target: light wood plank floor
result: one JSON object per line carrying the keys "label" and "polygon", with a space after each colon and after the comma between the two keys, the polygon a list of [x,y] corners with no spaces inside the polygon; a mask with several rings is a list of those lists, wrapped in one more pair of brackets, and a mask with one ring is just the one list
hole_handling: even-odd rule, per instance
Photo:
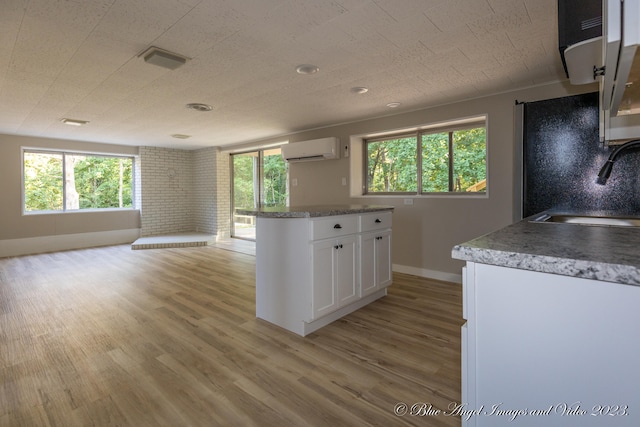
{"label": "light wood plank floor", "polygon": [[459,417],[394,415],[396,402],[431,404],[443,411],[453,402],[460,402],[460,362],[461,286],[396,273],[388,296],[304,338],[255,318],[255,257],[211,247],[131,251],[128,245],[0,259],[0,425],[5,426],[352,426],[374,425],[459,426]]}

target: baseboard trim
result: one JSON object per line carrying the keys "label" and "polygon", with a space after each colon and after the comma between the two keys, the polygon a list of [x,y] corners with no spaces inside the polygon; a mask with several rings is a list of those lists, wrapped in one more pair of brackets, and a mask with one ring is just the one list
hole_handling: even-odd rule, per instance
{"label": "baseboard trim", "polygon": [[409,274],[421,277],[450,282],[461,284],[462,282],[462,274],[457,274],[428,269],[424,269],[396,264],[393,264],[392,270],[400,273]]}
{"label": "baseboard trim", "polygon": [[61,235],[45,236],[29,238],[0,240],[0,257],[7,257],[58,251],[103,246],[132,243],[140,237],[140,229],[130,229]]}

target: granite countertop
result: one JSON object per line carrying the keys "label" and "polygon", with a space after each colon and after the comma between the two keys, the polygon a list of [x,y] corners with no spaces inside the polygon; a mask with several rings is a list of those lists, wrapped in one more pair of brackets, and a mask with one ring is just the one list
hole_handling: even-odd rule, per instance
{"label": "granite countertop", "polygon": [[339,215],[363,213],[394,210],[394,206],[376,205],[319,205],[317,206],[300,206],[278,207],[265,207],[253,209],[236,209],[236,213],[243,215],[253,215],[257,217],[278,218],[306,218]]}
{"label": "granite countertop", "polygon": [[455,246],[452,251],[453,258],[467,261],[548,273],[633,285],[640,285],[640,228],[601,226],[591,226],[575,224],[532,222],[528,218],[494,232]]}

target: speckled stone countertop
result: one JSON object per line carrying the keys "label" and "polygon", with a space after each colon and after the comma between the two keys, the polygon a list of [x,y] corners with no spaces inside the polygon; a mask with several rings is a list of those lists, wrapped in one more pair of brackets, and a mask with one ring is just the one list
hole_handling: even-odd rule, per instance
{"label": "speckled stone countertop", "polygon": [[280,218],[306,218],[339,215],[363,213],[393,210],[394,206],[374,205],[320,205],[318,206],[300,206],[278,207],[264,207],[256,209],[237,209],[236,213],[243,215],[253,215],[257,217]]}
{"label": "speckled stone countertop", "polygon": [[453,258],[467,261],[548,273],[633,285],[640,285],[640,228],[601,226],[591,226],[574,224],[531,222],[529,218],[494,232],[455,246],[452,251]]}

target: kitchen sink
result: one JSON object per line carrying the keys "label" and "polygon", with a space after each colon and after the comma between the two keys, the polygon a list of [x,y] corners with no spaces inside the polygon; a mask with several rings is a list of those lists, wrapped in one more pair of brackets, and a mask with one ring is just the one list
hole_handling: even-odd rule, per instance
{"label": "kitchen sink", "polygon": [[636,227],[640,227],[640,217],[624,217],[602,216],[573,215],[561,214],[544,214],[532,220],[532,222],[560,223],[569,224],[574,224],[596,226]]}

